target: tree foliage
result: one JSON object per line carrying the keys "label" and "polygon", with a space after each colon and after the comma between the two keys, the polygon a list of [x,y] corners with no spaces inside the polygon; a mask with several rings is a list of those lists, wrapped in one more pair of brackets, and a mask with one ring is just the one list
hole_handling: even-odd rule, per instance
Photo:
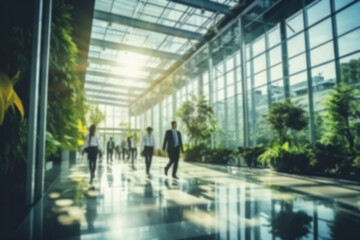
{"label": "tree foliage", "polygon": [[211,133],[215,132],[218,128],[218,124],[214,114],[213,108],[208,104],[204,96],[196,96],[192,95],[191,100],[184,102],[180,108],[176,111],[176,115],[181,121],[184,124],[186,133],[189,138],[189,140],[193,142],[196,147],[199,142],[209,140]]}
{"label": "tree foliage", "polygon": [[280,139],[280,143],[283,144],[288,140],[288,133],[289,129],[299,131],[305,128],[308,123],[308,119],[307,118],[304,110],[300,107],[296,106],[288,99],[274,104],[269,111],[265,116],[266,121],[270,126],[278,135]]}
{"label": "tree foliage", "polygon": [[360,78],[360,58],[358,59],[353,59],[348,62],[344,63],[341,63],[341,76],[342,80],[344,83],[349,84],[357,82]]}
{"label": "tree foliage", "polygon": [[325,130],[321,140],[322,143],[342,146],[346,148],[351,154],[355,154],[355,148],[360,145],[360,137],[359,133],[360,125],[360,100],[359,98],[360,94],[359,87],[341,84],[331,91],[330,96],[325,102],[325,107],[324,126]]}
{"label": "tree foliage", "polygon": [[99,105],[92,105],[91,107],[90,105],[89,116],[89,120],[90,124],[98,125],[99,124],[106,119],[104,115],[100,110],[98,106]]}

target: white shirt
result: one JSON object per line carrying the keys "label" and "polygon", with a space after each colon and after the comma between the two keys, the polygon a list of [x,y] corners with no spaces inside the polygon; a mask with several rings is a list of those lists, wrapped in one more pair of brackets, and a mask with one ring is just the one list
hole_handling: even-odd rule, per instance
{"label": "white shirt", "polygon": [[132,137],[130,140],[130,149],[132,149],[136,148],[136,143],[134,139]]}
{"label": "white shirt", "polygon": [[93,137],[92,135],[90,140],[89,137],[90,139],[90,134],[87,134],[84,141],[84,145],[83,147],[84,149],[88,147],[97,146],[99,150],[103,149],[101,148],[101,144],[99,136],[96,134],[95,133]]}
{"label": "white shirt", "polygon": [[144,150],[145,146],[148,147],[153,147],[154,149],[156,148],[155,139],[153,135],[151,134],[147,134],[143,136],[142,140],[142,144],[141,149]]}

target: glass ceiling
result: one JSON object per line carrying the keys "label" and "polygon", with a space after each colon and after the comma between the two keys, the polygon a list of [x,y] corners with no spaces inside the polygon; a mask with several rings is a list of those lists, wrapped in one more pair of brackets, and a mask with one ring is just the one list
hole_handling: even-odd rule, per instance
{"label": "glass ceiling", "polygon": [[[126,106],[149,87],[151,83],[159,78],[175,63],[181,59],[183,55],[200,42],[209,29],[218,23],[226,15],[221,13],[189,6],[174,1],[162,0],[96,0],[89,52],[89,63],[85,80],[85,89],[89,101],[112,105]],[[231,8],[238,3],[232,0],[212,0],[211,4],[215,2]],[[136,22],[141,24],[135,26]],[[150,28],[147,23],[151,24]]]}

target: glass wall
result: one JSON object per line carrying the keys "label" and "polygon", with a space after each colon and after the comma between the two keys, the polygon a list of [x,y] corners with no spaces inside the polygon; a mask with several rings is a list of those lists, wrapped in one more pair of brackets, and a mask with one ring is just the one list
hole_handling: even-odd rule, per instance
{"label": "glass wall", "polygon": [[[155,121],[162,135],[173,118],[175,109],[179,108],[182,103],[190,99],[190,95],[202,93],[213,107],[219,123],[219,131],[214,134],[213,147],[234,149],[238,146],[245,146],[247,141],[250,146],[269,142],[272,138],[272,134],[267,124],[264,123],[264,115],[274,103],[290,98],[304,109],[311,120],[307,128],[301,132],[291,135],[295,142],[314,142],[319,139],[321,132],[321,117],[324,111],[323,107],[324,99],[328,97],[329,91],[340,81],[350,84],[360,84],[360,46],[358,42],[360,38],[360,2],[348,0],[317,0],[299,9],[285,19],[253,26],[240,19],[229,26],[201,50],[201,54],[207,53],[206,64],[190,65],[190,74],[184,73],[185,83],[171,95],[165,98],[153,108]],[[174,109],[172,99],[176,100]],[[198,59],[197,54],[191,59]],[[198,71],[191,71],[193,67]],[[245,49],[243,54],[240,49]]]}

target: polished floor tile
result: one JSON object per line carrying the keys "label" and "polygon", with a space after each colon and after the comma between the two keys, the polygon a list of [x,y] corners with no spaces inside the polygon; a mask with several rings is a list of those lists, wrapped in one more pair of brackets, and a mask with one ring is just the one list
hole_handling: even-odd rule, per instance
{"label": "polished floor tile", "polygon": [[167,239],[324,239],[360,239],[360,214],[358,209],[360,197],[360,186],[354,182],[295,176],[270,172],[272,171],[198,164],[180,163],[179,181],[163,175],[163,168],[167,160],[163,158],[154,158],[150,176],[145,176],[143,159],[137,159],[136,171],[123,161],[115,160],[111,163],[99,160],[94,182],[90,185],[87,161],[79,157],[75,164],[63,163],[61,174],[44,198],[35,206],[19,228],[13,239]]}

